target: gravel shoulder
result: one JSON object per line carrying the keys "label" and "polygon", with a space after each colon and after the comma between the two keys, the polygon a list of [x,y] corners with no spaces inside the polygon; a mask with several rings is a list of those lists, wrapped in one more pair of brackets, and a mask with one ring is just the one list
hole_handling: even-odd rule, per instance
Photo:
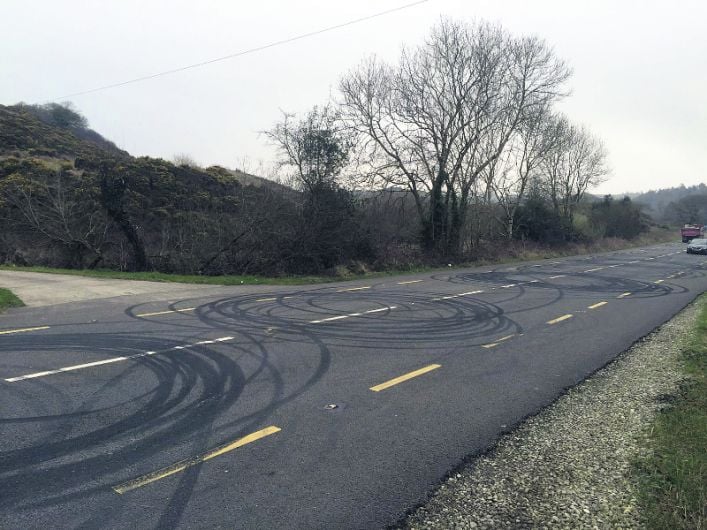
{"label": "gravel shoulder", "polygon": [[411,514],[400,527],[413,529],[452,528],[642,528],[636,498],[636,488],[630,476],[632,461],[645,450],[641,439],[656,414],[675,393],[684,377],[679,361],[680,345],[697,319],[698,303],[693,303],[671,320],[643,339],[593,376],[570,390],[553,404],[503,437],[489,453],[469,462],[448,478],[424,505]]}

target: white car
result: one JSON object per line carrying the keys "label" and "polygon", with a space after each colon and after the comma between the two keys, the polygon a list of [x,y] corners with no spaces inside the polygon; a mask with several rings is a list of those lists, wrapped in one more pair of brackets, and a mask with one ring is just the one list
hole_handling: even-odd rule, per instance
{"label": "white car", "polygon": [[707,239],[692,239],[688,245],[686,251],[687,253],[698,254],[707,254]]}

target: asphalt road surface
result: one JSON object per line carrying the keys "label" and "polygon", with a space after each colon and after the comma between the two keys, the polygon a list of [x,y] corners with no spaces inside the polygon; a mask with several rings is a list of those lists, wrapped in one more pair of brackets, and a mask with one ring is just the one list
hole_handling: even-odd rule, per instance
{"label": "asphalt road surface", "polygon": [[379,528],[396,522],[465,458],[489,448],[500,434],[553,401],[564,389],[581,381],[684,307],[707,288],[707,257],[685,254],[684,244],[670,244],[603,254],[320,286],[173,289],[169,283],[145,293],[14,310],[0,317],[0,528],[103,528],[210,527],[243,528]]}

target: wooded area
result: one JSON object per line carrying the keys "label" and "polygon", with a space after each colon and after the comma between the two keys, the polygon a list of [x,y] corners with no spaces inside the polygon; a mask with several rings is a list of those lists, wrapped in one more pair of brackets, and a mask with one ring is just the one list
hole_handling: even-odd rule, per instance
{"label": "wooded area", "polygon": [[322,273],[341,267],[381,269],[479,258],[489,246],[504,247],[530,240],[551,246],[606,237],[634,238],[649,227],[650,219],[630,198],[596,200],[586,192],[609,175],[602,141],[555,110],[556,103],[568,93],[569,68],[542,39],[514,37],[498,26],[441,21],[420,46],[404,50],[395,64],[371,57],[343,76],[335,98],[301,116],[285,115],[266,135],[280,150],[285,185],[215,166],[202,169],[184,159],[178,164],[147,157],[134,158],[90,129],[85,119],[71,106],[53,104],[0,107],[0,263],[209,274],[257,274]]}

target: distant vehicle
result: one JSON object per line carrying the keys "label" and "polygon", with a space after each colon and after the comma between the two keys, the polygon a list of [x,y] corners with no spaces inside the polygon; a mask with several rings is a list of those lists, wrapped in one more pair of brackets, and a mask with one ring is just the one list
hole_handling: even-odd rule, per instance
{"label": "distant vehicle", "polygon": [[700,238],[704,237],[705,233],[704,225],[697,225],[685,224],[681,231],[682,242],[687,243],[696,238]]}
{"label": "distant vehicle", "polygon": [[692,239],[690,243],[688,244],[686,252],[693,254],[707,254],[707,239],[699,238],[701,239]]}

